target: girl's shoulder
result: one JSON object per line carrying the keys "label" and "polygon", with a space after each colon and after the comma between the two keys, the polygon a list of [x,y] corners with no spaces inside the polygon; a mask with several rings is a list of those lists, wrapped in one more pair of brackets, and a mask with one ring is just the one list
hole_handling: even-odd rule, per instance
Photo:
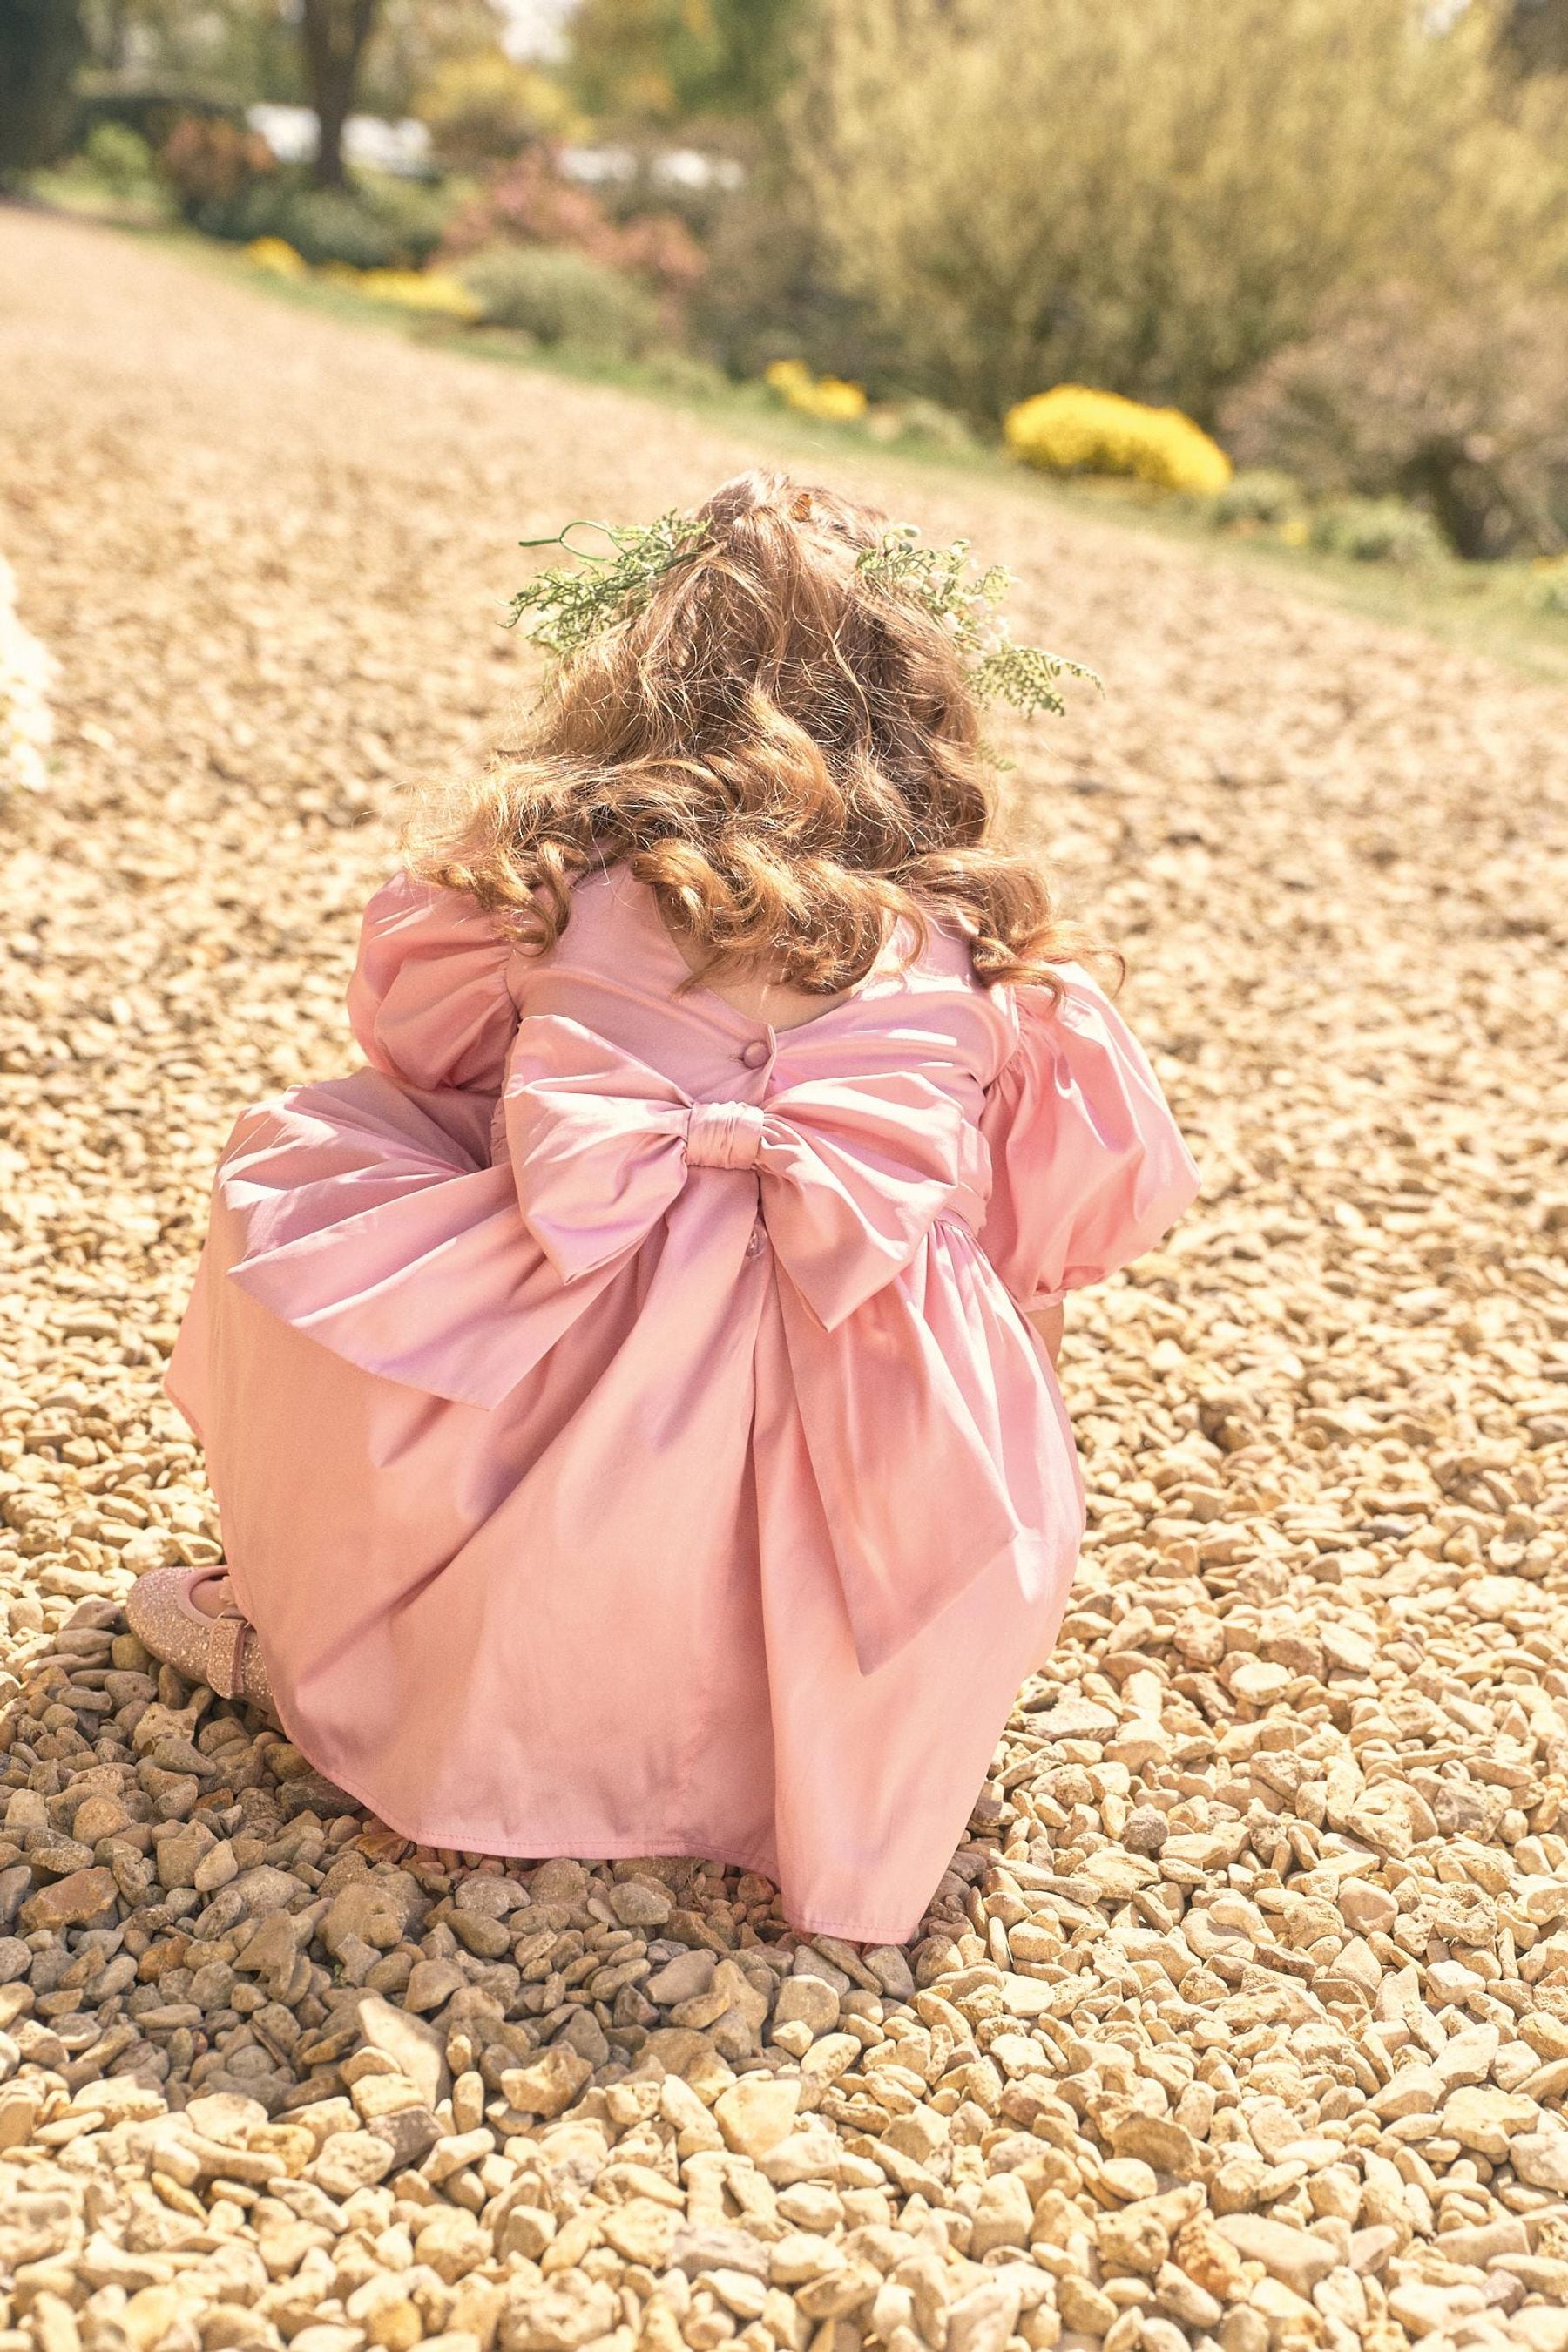
{"label": "girl's shoulder", "polygon": [[1024,1049],[1043,1050],[1053,1036],[1098,1024],[1104,1013],[1114,1014],[1108,993],[1088,968],[1069,960],[1051,965],[1055,986],[1044,982],[988,981],[977,975],[973,964],[974,924],[964,910],[946,907],[924,910],[926,938],[907,966],[914,985],[969,994],[983,1003],[1005,1038],[1005,1060]]}
{"label": "girl's shoulder", "polygon": [[496,916],[470,893],[434,883],[403,867],[377,889],[365,908],[347,1001],[352,1028],[371,1065],[420,1087],[488,1083],[496,1076],[518,1013],[509,977],[517,945]]}

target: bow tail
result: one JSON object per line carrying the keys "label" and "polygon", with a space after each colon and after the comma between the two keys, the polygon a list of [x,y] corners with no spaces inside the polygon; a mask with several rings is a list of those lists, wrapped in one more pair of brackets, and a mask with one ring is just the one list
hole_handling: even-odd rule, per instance
{"label": "bow tail", "polygon": [[786,1281],[778,1289],[798,1407],[837,1563],[860,1671],[871,1675],[921,1633],[1003,1552],[1018,1544],[1019,1574],[1030,1601],[1039,1578],[1037,1548],[1010,1499],[994,1430],[959,1384],[907,1281],[895,1279],[860,1307],[850,1325],[826,1330]]}
{"label": "bow tail", "polygon": [[[952,1106],[940,1100],[927,1110],[924,1130],[893,1124],[890,1133],[879,1132],[858,1101],[843,1102],[825,1087],[797,1089],[782,1098],[765,1130],[759,1157],[764,1218],[780,1264],[823,1326],[835,1329],[886,1285],[904,1273],[921,1252],[934,1220],[950,1205],[958,1188],[950,1128],[958,1117]],[[838,1125],[823,1118],[820,1097],[826,1096]],[[788,1121],[779,1114],[784,1104],[792,1108]]]}

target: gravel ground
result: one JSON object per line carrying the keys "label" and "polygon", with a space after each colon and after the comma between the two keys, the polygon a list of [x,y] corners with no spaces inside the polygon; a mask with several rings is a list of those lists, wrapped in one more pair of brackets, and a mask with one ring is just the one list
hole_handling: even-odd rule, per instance
{"label": "gravel ground", "polygon": [[1133,962],[1127,1000],[1206,1168],[1205,1197],[1163,1253],[1073,1308],[1064,1370],[1085,1456],[1092,1536],[1059,1649],[1008,1723],[992,1779],[913,1948],[865,1951],[790,1935],[766,1883],[691,1861],[511,1864],[404,1846],[253,1720],[148,1660],[119,1612],[134,1574],[218,1554],[200,1462],[157,1385],[197,1248],[213,1157],[241,1104],[348,1058],[341,1000],[361,903],[387,868],[401,782],[447,770],[503,729],[525,656],[495,625],[522,537],[579,513],[644,516],[703,489],[751,454],[723,432],[611,393],[481,366],[282,308],[124,239],[20,213],[0,214],[0,548],[16,567],[20,618],[53,656],[53,785],[10,803],[4,1225],[21,1274],[0,1398],[0,1618],[10,1660],[0,1741],[0,2352],[487,2350],[1009,2352],[1568,2345],[1568,1138],[1561,1040],[1568,994],[1568,696],[979,478],[832,468],[1020,571],[1020,615],[1102,669],[1110,691],[1028,745],[1016,783],[1023,818]]}

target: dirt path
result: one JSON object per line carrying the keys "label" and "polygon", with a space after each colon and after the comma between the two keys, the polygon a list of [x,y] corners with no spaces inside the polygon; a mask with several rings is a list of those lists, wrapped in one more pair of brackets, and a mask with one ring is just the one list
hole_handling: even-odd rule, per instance
{"label": "dirt path", "polygon": [[222,2352],[222,2347],[564,2352],[578,2345],[953,2352],[1490,2345],[1568,2348],[1568,696],[980,480],[831,470],[1019,571],[1019,615],[1104,672],[1110,693],[1019,749],[1022,815],[1133,963],[1127,1000],[1207,1170],[1206,1197],[1162,1256],[1074,1309],[1068,1366],[1094,1530],[1063,1645],[1009,1726],[991,1790],[910,1953],[795,1946],[763,1883],[694,1864],[495,1866],[387,1841],[283,1743],[148,1664],[117,1613],[132,1571],[216,1553],[201,1466],[156,1385],[198,1243],[212,1160],[239,1105],[348,1058],[341,1001],[361,902],[389,866],[396,788],[493,740],[525,668],[496,621],[524,534],[688,500],[755,453],[700,420],[339,327],[81,226],[0,212],[0,550],[16,568],[20,616],[56,657],[53,788],[9,810],[3,1227],[22,1275],[0,1399],[0,1617],[16,1679],[0,1733],[0,2264],[17,2264],[0,2352]]}

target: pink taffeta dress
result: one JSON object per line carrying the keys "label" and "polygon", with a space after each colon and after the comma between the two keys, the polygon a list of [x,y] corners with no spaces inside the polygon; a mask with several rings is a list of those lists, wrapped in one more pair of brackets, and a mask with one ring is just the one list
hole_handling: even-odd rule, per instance
{"label": "pink taffeta dress", "polygon": [[242,1115],[221,1159],[208,1235],[167,1386],[205,1448],[237,1601],[257,1629],[286,1731],[316,1767],[401,1833],[431,1845],[520,1856],[692,1854],[748,1867],[777,1881],[792,1925],[870,1943],[910,1937],[961,1836],[1016,1688],[1055,1641],[1084,1524],[1075,1448],[1052,1368],[1024,1315],[1124,1264],[1158,1239],[1194,1195],[1197,1177],[1143,1054],[1095,984],[1069,967],[1066,999],[975,983],[962,938],[938,926],[912,964],[897,932],[868,978],[823,1013],[779,1033],[696,987],[647,887],[614,867],[579,884],[563,936],[542,957],[518,950],[474,901],[398,875],[368,908],[349,1012],[368,1066]]}

